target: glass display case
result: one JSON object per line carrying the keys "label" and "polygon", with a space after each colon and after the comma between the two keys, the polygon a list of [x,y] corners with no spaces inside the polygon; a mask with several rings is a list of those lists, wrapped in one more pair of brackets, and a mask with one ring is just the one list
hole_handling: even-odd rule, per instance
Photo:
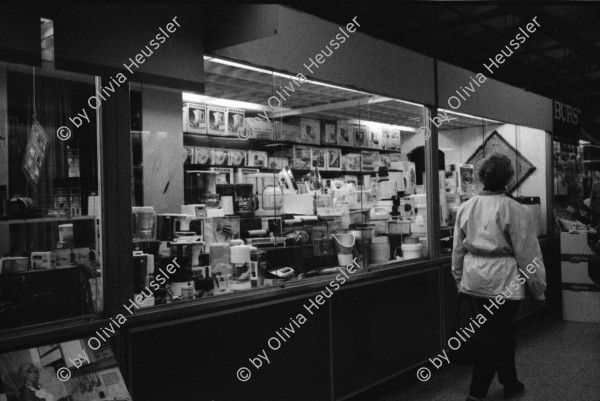
{"label": "glass display case", "polygon": [[45,63],[43,68],[4,63],[0,65],[0,330],[99,313],[103,311],[103,296],[102,237],[100,233],[100,209],[101,189],[100,180],[99,135],[95,110],[88,106],[88,99],[95,94],[95,77],[58,71]]}
{"label": "glass display case", "polygon": [[435,122],[438,126],[439,152],[438,156],[440,180],[441,249],[442,255],[450,255],[452,251],[452,237],[456,213],[461,204],[484,189],[477,175],[477,163],[487,155],[494,152],[504,154],[511,159],[515,173],[507,188],[508,194],[524,205],[531,213],[539,237],[547,236],[547,173],[547,162],[546,141],[550,134],[545,131],[462,114],[441,109]]}
{"label": "glass display case", "polygon": [[292,284],[312,278],[338,274],[341,267],[354,266],[358,269],[374,269],[388,264],[428,257],[426,192],[419,175],[425,170],[424,146],[426,138],[418,132],[424,124],[424,106],[309,79],[303,74],[292,75],[263,69],[219,58],[205,57],[205,94],[198,94],[139,84],[131,85],[131,110],[133,198],[132,225],[134,248],[134,292],[141,305],[148,306]]}

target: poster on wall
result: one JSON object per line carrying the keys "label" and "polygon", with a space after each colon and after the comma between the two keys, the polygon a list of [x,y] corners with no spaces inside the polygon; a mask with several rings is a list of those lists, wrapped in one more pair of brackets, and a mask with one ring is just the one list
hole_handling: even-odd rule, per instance
{"label": "poster on wall", "polygon": [[30,129],[22,167],[24,174],[33,187],[37,189],[37,186],[43,165],[49,141],[49,138],[45,131],[35,118]]}
{"label": "poster on wall", "polygon": [[[118,400],[123,401],[132,400],[124,381],[110,345],[105,342],[95,341],[91,339],[80,339],[0,354],[0,393],[0,400],[13,401],[31,400],[74,401]],[[91,345],[97,347],[94,351],[87,340],[91,340]]]}
{"label": "poster on wall", "polygon": [[[467,159],[467,164],[474,165],[477,169],[477,163],[483,159],[487,155],[491,153],[499,153],[507,156],[511,161],[515,174],[509,182],[507,186],[508,192],[510,193],[517,189],[534,171],[537,168],[515,148],[508,143],[497,131],[493,131],[492,133],[478,149]],[[475,184],[480,185],[477,174],[474,174]]]}

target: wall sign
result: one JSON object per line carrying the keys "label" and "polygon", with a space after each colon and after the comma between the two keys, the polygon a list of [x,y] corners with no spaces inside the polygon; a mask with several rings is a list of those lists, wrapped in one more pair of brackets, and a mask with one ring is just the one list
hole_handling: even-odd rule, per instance
{"label": "wall sign", "polygon": [[575,106],[555,99],[553,102],[553,134],[559,137],[574,140],[578,139],[580,132],[582,116],[582,112],[581,108]]}

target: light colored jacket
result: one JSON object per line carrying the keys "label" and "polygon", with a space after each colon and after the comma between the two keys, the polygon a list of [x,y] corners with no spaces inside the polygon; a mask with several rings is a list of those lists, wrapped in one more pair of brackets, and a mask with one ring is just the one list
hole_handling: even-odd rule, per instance
{"label": "light colored jacket", "polygon": [[452,272],[460,292],[480,297],[491,298],[501,295],[506,299],[519,300],[525,297],[525,282],[528,285],[535,299],[543,301],[546,284],[546,275],[539,244],[531,216],[525,207],[502,193],[484,191],[463,204],[458,210],[455,227],[452,260]]}

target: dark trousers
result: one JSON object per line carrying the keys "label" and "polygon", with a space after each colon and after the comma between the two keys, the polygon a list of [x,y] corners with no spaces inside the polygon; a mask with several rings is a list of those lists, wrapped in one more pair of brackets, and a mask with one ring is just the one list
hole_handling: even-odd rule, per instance
{"label": "dark trousers", "polygon": [[[496,373],[501,384],[511,387],[516,385],[518,381],[515,364],[515,329],[514,320],[520,301],[507,300],[497,309],[491,305],[492,300],[488,299],[469,296],[477,305],[481,314],[487,319],[480,327],[483,356],[482,361],[474,366],[469,396],[485,398],[490,385]],[[488,306],[490,312],[484,307]]]}

